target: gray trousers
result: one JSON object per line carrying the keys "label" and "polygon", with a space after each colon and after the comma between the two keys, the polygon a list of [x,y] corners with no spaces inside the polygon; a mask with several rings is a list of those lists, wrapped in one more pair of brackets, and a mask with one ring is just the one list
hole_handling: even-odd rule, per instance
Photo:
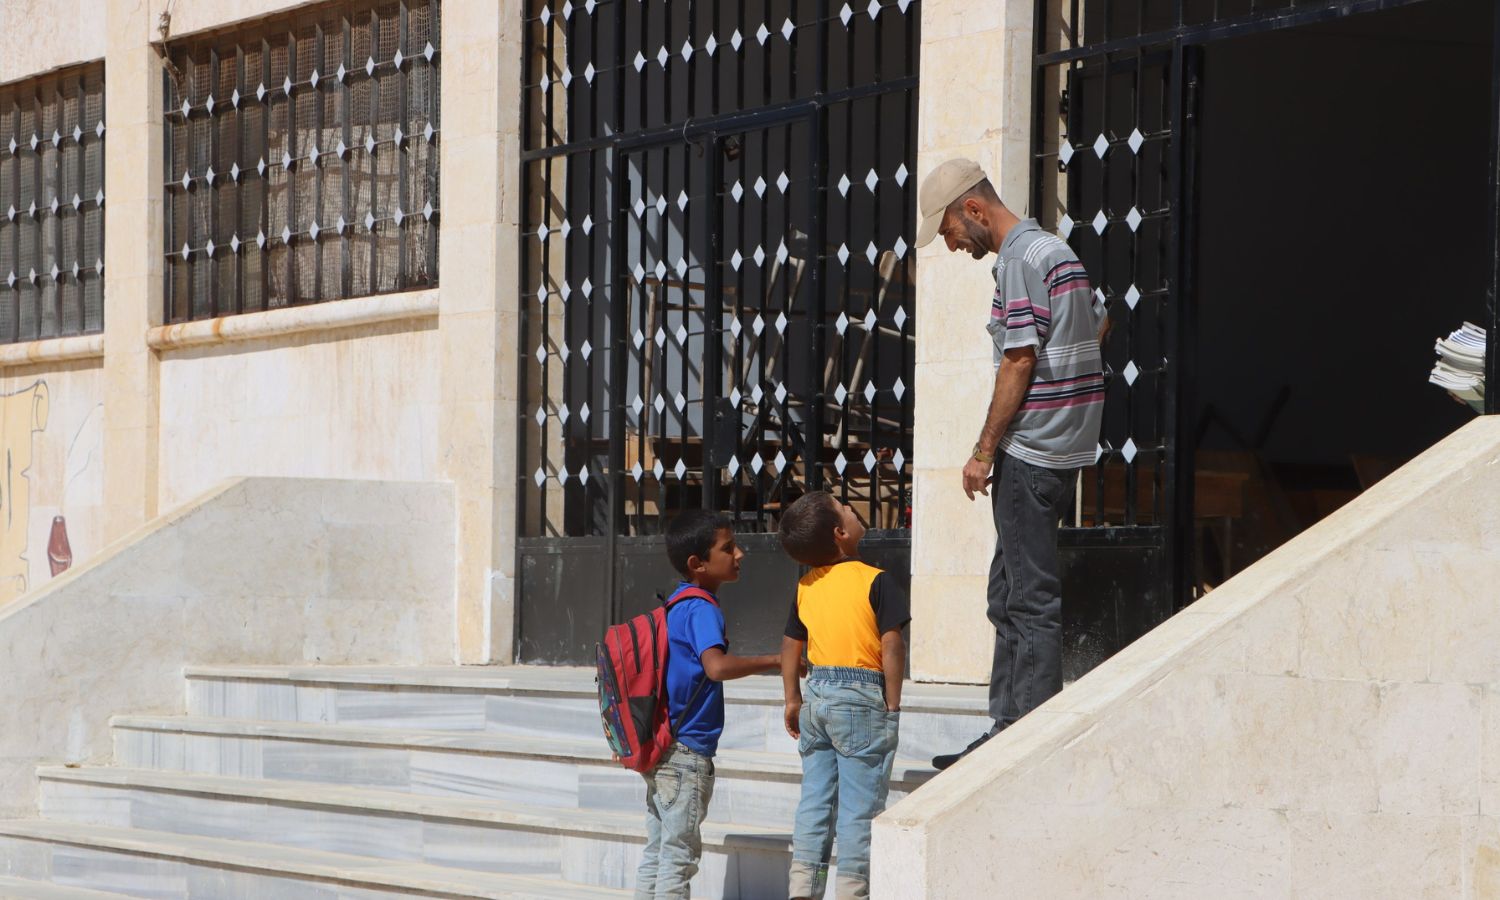
{"label": "gray trousers", "polygon": [[1057,543],[1060,519],[1074,491],[1078,470],[1059,471],[1035,466],[1002,453],[996,460],[991,490],[997,542],[988,580],[988,617],[996,630],[989,698],[990,714],[1000,726],[1007,726],[1061,690],[1061,574]]}

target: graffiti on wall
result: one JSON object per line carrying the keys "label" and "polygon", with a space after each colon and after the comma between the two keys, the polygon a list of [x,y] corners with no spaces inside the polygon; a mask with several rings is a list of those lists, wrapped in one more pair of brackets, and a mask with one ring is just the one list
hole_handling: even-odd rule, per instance
{"label": "graffiti on wall", "polygon": [[[19,391],[0,395],[0,605],[25,593],[29,586],[29,564],[28,549],[31,501],[30,471],[34,452],[34,435],[46,429],[49,415],[49,396],[46,382],[39,381]],[[64,524],[62,544],[66,545],[66,532]]]}
{"label": "graffiti on wall", "polygon": [[47,557],[51,576],[55,577],[71,568],[73,561],[73,552],[68,538],[67,521],[63,513],[70,489],[80,477],[86,473],[100,451],[101,434],[98,422],[103,408],[102,403],[94,406],[85,417],[68,444],[65,457],[66,482],[63,487],[58,514],[53,517],[47,541]]}

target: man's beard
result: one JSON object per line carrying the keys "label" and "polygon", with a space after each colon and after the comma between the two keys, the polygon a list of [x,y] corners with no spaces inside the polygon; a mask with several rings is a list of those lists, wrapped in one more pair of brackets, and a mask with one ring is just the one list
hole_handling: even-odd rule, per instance
{"label": "man's beard", "polygon": [[970,252],[973,258],[977,260],[982,259],[987,255],[990,235],[988,229],[966,217],[962,219],[966,234],[966,239],[970,246]]}

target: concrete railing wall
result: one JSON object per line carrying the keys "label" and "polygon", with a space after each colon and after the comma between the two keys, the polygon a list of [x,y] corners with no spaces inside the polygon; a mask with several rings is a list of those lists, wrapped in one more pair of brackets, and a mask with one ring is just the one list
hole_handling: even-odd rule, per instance
{"label": "concrete railing wall", "polygon": [[36,765],[106,760],[111,752],[108,719],[117,714],[183,711],[183,665],[221,663],[262,664],[451,664],[455,653],[453,565],[456,533],[453,491],[449,485],[331,480],[258,478],[234,481],[154,521],[100,552],[94,559],[0,611],[0,817],[34,815]]}
{"label": "concrete railing wall", "polygon": [[885,813],[875,824],[873,882],[876,898],[1068,897],[1500,897],[1500,419],[1474,422],[1108,661],[970,757]]}

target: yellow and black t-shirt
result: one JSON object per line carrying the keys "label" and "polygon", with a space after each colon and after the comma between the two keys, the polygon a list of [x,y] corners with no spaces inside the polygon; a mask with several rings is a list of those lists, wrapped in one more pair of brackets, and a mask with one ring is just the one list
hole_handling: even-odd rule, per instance
{"label": "yellow and black t-shirt", "polygon": [[882,671],[882,633],[900,629],[910,620],[909,598],[906,589],[890,574],[857,560],[847,559],[833,565],[813,569],[800,579],[796,598],[791,607],[785,631],[785,636],[808,643],[808,659],[811,665],[863,668]]}

